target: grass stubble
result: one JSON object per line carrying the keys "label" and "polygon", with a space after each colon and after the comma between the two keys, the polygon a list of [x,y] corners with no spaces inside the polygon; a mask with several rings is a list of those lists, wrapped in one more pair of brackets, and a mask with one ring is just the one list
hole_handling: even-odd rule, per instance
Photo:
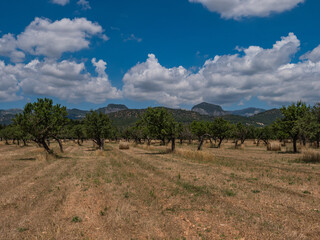
{"label": "grass stubble", "polygon": [[92,143],[88,141],[81,147],[72,142],[65,143],[65,153],[55,157],[48,156],[42,150],[31,144],[27,147],[0,144],[0,212],[0,239],[165,239],[320,239],[320,165],[300,161],[306,153],[292,154],[281,152],[267,151],[266,146],[256,146],[249,141],[241,149],[235,149],[232,143],[223,144],[222,149],[212,148],[207,144],[201,152],[195,151],[196,145],[178,144],[176,153],[170,153],[165,146],[160,146],[156,143],[150,146],[132,144],[123,151],[117,143],[108,143],[104,152],[96,151],[92,147]]}

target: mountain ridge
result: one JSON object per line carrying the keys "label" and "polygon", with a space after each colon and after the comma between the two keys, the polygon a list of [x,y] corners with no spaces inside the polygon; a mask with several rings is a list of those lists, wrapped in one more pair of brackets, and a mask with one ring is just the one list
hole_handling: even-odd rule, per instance
{"label": "mountain ridge", "polygon": [[[263,109],[257,109],[261,111],[256,114],[248,115],[248,114],[256,112],[257,108],[249,108],[233,111],[224,111],[221,106],[203,102],[203,103],[196,105],[190,110],[177,109],[165,108],[174,115],[175,120],[184,123],[190,123],[195,120],[200,121],[212,121],[216,117],[221,117],[233,123],[241,122],[241,123],[249,125],[262,126],[268,125],[275,121],[277,118],[281,117],[281,113],[279,109],[273,109],[262,112]],[[110,118],[116,126],[121,127],[132,125],[138,120],[140,115],[144,114],[147,109],[130,109],[126,106],[122,104],[109,104],[108,106],[94,110],[95,111],[104,113],[109,115]],[[9,109],[7,110],[0,110],[0,124],[9,125],[17,113],[20,113],[24,110],[18,109]],[[84,118],[86,114],[91,111],[74,108],[72,109],[67,109],[69,119],[76,120],[80,120]],[[200,109],[205,108],[203,111]],[[238,114],[231,114],[236,113]]]}

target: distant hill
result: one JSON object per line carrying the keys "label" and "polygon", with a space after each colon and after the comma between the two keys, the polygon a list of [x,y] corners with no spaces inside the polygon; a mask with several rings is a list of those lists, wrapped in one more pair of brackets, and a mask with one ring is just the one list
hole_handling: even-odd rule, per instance
{"label": "distant hill", "polygon": [[74,120],[76,120],[83,119],[88,112],[89,114],[89,111],[82,110],[76,109],[67,109],[68,114],[68,118]]}
{"label": "distant hill", "polygon": [[246,117],[250,117],[255,115],[266,111],[265,109],[255,108],[247,108],[245,109],[232,111],[228,112],[233,115],[243,116]]}
{"label": "distant hill", "polygon": [[255,108],[248,108],[239,110],[231,111],[225,111],[221,106],[209,103],[204,102],[194,106],[192,109],[192,111],[197,112],[203,115],[207,115],[216,117],[230,115],[234,115],[246,117],[250,117],[256,114],[267,111],[265,109]]}
{"label": "distant hill", "polygon": [[229,113],[223,110],[221,106],[204,102],[194,106],[191,110],[191,111],[199,113],[203,115],[207,115],[216,117],[220,116],[224,116],[228,114],[230,114]]}
{"label": "distant hill", "polygon": [[108,106],[103,108],[99,108],[99,109],[95,111],[100,112],[101,112],[105,114],[114,113],[112,112],[117,112],[125,110],[129,110],[128,109],[125,105],[119,104],[109,104]]}
{"label": "distant hill", "polygon": [[[135,122],[139,120],[140,116],[142,116],[146,111],[146,109],[129,109],[121,111],[117,112],[111,113],[109,115],[110,118],[113,122],[115,126],[121,127],[130,126],[134,125]],[[214,118],[206,115],[202,115],[196,112],[186,110],[165,108],[167,109],[170,114],[171,112],[173,116],[176,121],[181,122],[187,124],[192,122],[196,120],[199,121],[212,121],[213,119]]]}
{"label": "distant hill", "polygon": [[278,109],[272,109],[255,115],[249,118],[252,119],[254,122],[259,123],[263,123],[265,125],[269,125],[276,121],[277,119],[281,119],[283,116],[280,110]]}
{"label": "distant hill", "polygon": [[[237,123],[240,122],[247,125],[264,126],[271,124],[278,118],[282,117],[281,113],[279,109],[274,109],[256,114],[253,114],[257,111],[263,111],[263,109],[250,108],[231,112],[224,111],[221,106],[207,103],[202,103],[192,108],[192,111],[186,110],[165,108],[172,114],[176,121],[188,124],[195,120],[200,121],[213,121],[215,117],[221,117],[233,123]],[[121,128],[133,125],[139,118],[139,117],[145,113],[146,109],[128,109],[125,105],[117,104],[109,104],[107,107],[98,109],[95,111],[108,114],[114,125]],[[10,124],[17,113],[21,113],[22,109],[11,109],[9,110],[0,110],[0,124],[4,124],[6,125]],[[75,120],[82,120],[89,111],[76,109],[67,109],[68,114],[68,118]]]}
{"label": "distant hill", "polygon": [[22,110],[20,109],[10,109],[8,110],[0,110],[0,124],[5,125],[7,125],[11,123],[13,118],[14,118],[16,114],[21,113],[22,113]]}

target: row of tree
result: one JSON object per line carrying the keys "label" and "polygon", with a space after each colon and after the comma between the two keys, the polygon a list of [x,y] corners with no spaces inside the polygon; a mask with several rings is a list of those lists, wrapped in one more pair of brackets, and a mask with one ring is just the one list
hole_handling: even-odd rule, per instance
{"label": "row of tree", "polygon": [[197,139],[199,143],[198,150],[201,150],[204,140],[214,141],[218,149],[226,139],[233,139],[236,146],[244,143],[246,139],[257,139],[258,143],[261,141],[267,144],[272,139],[277,139],[281,141],[288,139],[292,140],[294,152],[297,152],[297,143],[300,139],[305,145],[308,142],[316,142],[319,148],[320,136],[320,105],[318,104],[311,108],[304,103],[300,102],[280,109],[284,117],[277,120],[273,125],[264,127],[257,127],[245,125],[241,123],[236,124],[232,124],[222,118],[216,118],[211,122],[194,121],[189,125],[184,125],[175,121],[172,115],[164,108],[148,108],[145,113],[133,127],[129,127],[120,131],[112,125],[111,121],[107,115],[92,111],[81,121],[73,121],[68,119],[66,108],[60,105],[54,105],[51,99],[39,99],[34,103],[28,103],[25,107],[23,113],[16,116],[12,125],[5,127],[0,125],[0,138],[8,143],[9,138],[18,144],[22,142],[26,145],[30,140],[35,142],[49,153],[54,153],[50,147],[50,140],[54,140],[58,142],[61,152],[63,151],[62,139],[75,139],[80,146],[84,139],[90,139],[97,145],[99,149],[103,150],[105,139],[117,139],[122,138],[128,141],[133,140],[138,143],[146,142],[150,145],[152,140],[160,140],[163,145],[170,143],[173,152],[175,148],[176,139],[179,139],[181,144],[185,140],[191,141]]}

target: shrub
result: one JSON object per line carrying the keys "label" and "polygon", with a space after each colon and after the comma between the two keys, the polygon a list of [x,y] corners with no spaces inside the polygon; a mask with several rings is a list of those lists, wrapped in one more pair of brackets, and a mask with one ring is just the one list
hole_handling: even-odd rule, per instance
{"label": "shrub", "polygon": [[306,163],[320,163],[320,152],[319,152],[312,150],[308,150],[304,152],[302,157],[301,160],[302,161]]}
{"label": "shrub", "polygon": [[268,143],[267,147],[267,151],[281,151],[281,144],[279,143]]}
{"label": "shrub", "polygon": [[128,143],[126,142],[120,142],[119,145],[119,149],[123,150],[127,150],[131,148],[130,147]]}

